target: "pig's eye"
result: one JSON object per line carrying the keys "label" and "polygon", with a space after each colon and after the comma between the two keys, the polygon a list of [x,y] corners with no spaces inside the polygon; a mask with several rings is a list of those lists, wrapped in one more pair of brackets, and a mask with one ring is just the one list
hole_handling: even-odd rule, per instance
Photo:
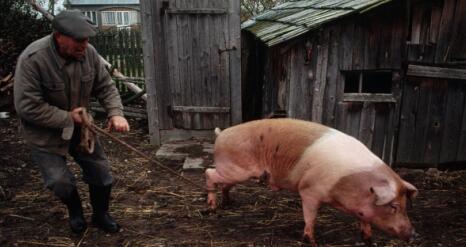
{"label": "pig's eye", "polygon": [[398,212],[399,210],[399,204],[395,203],[391,203],[389,204],[391,211],[391,213],[394,214]]}

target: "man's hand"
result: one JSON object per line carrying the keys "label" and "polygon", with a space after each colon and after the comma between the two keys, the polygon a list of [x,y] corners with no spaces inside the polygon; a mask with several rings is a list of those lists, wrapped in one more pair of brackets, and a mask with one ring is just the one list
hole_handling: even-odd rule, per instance
{"label": "man's hand", "polygon": [[83,112],[83,107],[77,107],[79,108],[74,108],[70,113],[73,120],[76,124],[81,124],[83,122],[81,114],[82,110]]}
{"label": "man's hand", "polygon": [[112,116],[108,121],[107,129],[110,131],[113,129],[118,132],[128,132],[130,129],[129,123],[128,122],[124,117],[120,116]]}

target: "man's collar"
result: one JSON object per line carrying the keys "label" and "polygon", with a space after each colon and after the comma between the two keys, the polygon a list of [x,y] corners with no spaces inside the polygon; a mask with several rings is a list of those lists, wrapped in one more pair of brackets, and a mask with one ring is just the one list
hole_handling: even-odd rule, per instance
{"label": "man's collar", "polygon": [[62,57],[59,54],[57,45],[53,35],[54,34],[50,35],[50,48],[52,52],[53,57],[59,69],[60,69],[66,64],[66,60]]}

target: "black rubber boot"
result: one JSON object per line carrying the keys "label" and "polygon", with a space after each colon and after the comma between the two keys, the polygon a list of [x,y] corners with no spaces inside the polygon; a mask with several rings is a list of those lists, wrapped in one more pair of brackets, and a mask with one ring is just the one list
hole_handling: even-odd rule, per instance
{"label": "black rubber boot", "polygon": [[111,185],[107,186],[101,186],[89,185],[91,204],[93,208],[92,222],[98,227],[109,233],[114,233],[119,231],[120,227],[116,221],[110,216],[108,212],[109,206],[109,202],[111,190]]}
{"label": "black rubber boot", "polygon": [[71,230],[75,233],[79,234],[85,231],[87,227],[87,225],[83,215],[83,211],[80,198],[77,189],[75,188],[71,193],[69,197],[70,198],[60,198],[63,203],[67,206],[69,215],[69,223]]}

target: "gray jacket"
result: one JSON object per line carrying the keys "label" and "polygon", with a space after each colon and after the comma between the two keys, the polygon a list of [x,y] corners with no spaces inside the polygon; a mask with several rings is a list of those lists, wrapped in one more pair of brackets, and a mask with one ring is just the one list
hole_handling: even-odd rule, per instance
{"label": "gray jacket", "polygon": [[100,61],[96,49],[89,44],[84,57],[80,60],[66,60],[59,55],[52,34],[32,43],[23,51],[18,60],[15,74],[14,93],[15,108],[20,119],[20,130],[26,143],[32,147],[44,151],[64,155],[68,152],[70,132],[72,133],[74,124],[69,111],[77,107],[88,107],[91,96],[95,96],[106,110],[109,117],[117,115],[123,116],[121,100],[118,92],[108,72]]}

